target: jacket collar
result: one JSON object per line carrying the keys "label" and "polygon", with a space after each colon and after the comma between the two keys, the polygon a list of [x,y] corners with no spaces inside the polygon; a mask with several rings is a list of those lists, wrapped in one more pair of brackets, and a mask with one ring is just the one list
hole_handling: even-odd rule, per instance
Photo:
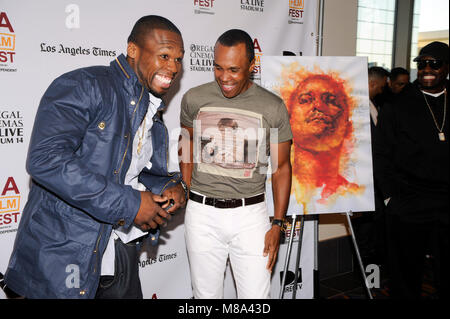
{"label": "jacket collar", "polygon": [[[139,95],[142,88],[142,84],[140,83],[138,78],[134,71],[129,64],[124,54],[120,54],[116,59],[111,62],[111,66],[118,71],[123,79],[126,90],[132,95]],[[161,104],[157,107],[158,111],[164,110],[166,106],[163,101],[156,97],[155,97],[145,88],[143,89],[145,90],[144,94],[147,93],[153,96],[154,101]]]}
{"label": "jacket collar", "polygon": [[[139,80],[136,74],[127,61],[124,54],[120,54],[116,59],[111,62],[111,66],[119,73],[121,78],[123,79],[123,83],[125,88],[130,95],[139,95],[142,89],[142,85]],[[146,88],[144,88],[145,92],[149,93]]]}

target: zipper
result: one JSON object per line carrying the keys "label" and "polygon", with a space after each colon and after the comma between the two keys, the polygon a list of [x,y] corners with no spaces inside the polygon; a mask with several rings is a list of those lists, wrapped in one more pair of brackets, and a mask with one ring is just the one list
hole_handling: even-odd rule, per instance
{"label": "zipper", "polygon": [[98,250],[100,241],[102,237],[102,235],[103,229],[105,225],[103,223],[100,230],[100,234],[98,238],[97,239],[95,248],[93,252],[95,255],[96,253],[96,261],[94,266],[93,273],[95,274],[97,270],[98,261],[99,257]]}
{"label": "zipper", "polygon": [[[168,132],[167,128],[164,124],[160,118],[160,122],[159,124],[163,126],[165,135],[166,149],[166,172],[169,177],[171,177],[175,175],[177,173],[170,173],[169,170],[169,162],[168,164],[169,158],[169,154],[168,149],[169,151],[168,142]],[[174,183],[178,181],[174,179],[170,179],[163,187],[161,190],[161,194],[163,193],[166,188],[170,183]]]}
{"label": "zipper", "polygon": [[121,69],[127,78],[128,79],[130,79],[130,76],[129,75],[125,70],[119,61],[117,57],[116,59],[115,59]]}
{"label": "zipper", "polygon": [[[166,171],[169,177],[175,175],[175,173],[169,173],[169,155],[168,151],[169,149],[168,132],[167,127],[166,127],[163,122],[162,124],[164,128],[166,144]],[[165,187],[167,185],[166,183]]]}
{"label": "zipper", "polygon": [[175,183],[178,181],[174,179],[170,179],[163,187],[161,191],[161,195],[162,194],[168,185],[173,182]]}
{"label": "zipper", "polygon": [[[120,174],[119,174],[121,170],[128,151],[128,148],[130,143],[131,135],[132,135],[130,131],[130,134],[128,134],[127,144],[126,149],[123,156],[121,163],[118,170],[115,172],[117,176],[117,182],[119,182],[119,178]],[[144,91],[144,87],[142,85],[142,87],[139,99],[133,112],[132,117],[130,121],[130,126],[132,129],[132,125],[134,117],[142,99]]]}

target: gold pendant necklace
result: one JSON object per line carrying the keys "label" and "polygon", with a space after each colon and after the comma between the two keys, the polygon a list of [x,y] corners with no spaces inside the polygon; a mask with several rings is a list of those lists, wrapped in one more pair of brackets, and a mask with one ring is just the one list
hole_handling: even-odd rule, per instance
{"label": "gold pendant necklace", "polygon": [[145,116],[144,118],[142,128],[142,130],[141,134],[137,137],[139,137],[137,149],[137,154],[140,155],[142,148],[144,138],[145,134],[146,118]]}
{"label": "gold pendant necklace", "polygon": [[444,111],[442,124],[440,129],[434,114],[427,100],[424,92],[422,91],[426,104],[428,107],[432,116],[434,123],[438,131],[438,136],[440,141],[444,142],[446,139],[443,129],[445,124],[446,114],[446,107],[447,109],[446,101],[446,97],[447,93],[445,88],[444,93]]}

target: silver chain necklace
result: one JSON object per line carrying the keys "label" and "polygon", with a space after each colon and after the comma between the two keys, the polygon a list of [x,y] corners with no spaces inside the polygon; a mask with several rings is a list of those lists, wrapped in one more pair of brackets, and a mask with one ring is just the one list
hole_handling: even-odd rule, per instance
{"label": "silver chain necklace", "polygon": [[445,124],[446,114],[446,108],[447,110],[446,103],[446,99],[447,93],[445,88],[444,95],[444,112],[442,124],[440,129],[434,114],[427,100],[424,92],[422,91],[427,107],[428,105],[428,109],[429,109],[433,119],[436,127],[439,132],[438,135],[440,141],[445,141],[446,139],[443,130]]}

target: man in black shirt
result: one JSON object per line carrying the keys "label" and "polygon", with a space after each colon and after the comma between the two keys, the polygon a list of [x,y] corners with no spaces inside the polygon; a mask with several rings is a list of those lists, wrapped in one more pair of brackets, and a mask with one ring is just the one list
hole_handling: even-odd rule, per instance
{"label": "man in black shirt", "polygon": [[389,76],[388,83],[389,91],[393,94],[399,94],[410,82],[410,76],[409,72],[405,69],[401,67],[397,67],[392,69]]}
{"label": "man in black shirt", "polygon": [[409,71],[404,68],[400,67],[395,67],[389,72],[387,81],[387,85],[383,88],[383,92],[374,97],[373,101],[377,108],[377,109],[381,109],[385,104],[391,104],[402,91],[406,86],[410,85],[410,76]]}
{"label": "man in black shirt", "polygon": [[421,49],[419,56],[413,60],[417,62],[418,70],[417,81],[403,90],[393,102],[382,108],[379,114],[374,150],[374,172],[380,186],[386,207],[387,229],[388,263],[392,296],[398,298],[420,298],[425,257],[427,253],[433,256],[433,274],[440,298],[448,298],[449,241],[448,224],[449,206],[448,202],[449,188],[449,148],[448,141],[450,137],[447,94],[449,65],[449,46],[441,42],[433,42]]}

